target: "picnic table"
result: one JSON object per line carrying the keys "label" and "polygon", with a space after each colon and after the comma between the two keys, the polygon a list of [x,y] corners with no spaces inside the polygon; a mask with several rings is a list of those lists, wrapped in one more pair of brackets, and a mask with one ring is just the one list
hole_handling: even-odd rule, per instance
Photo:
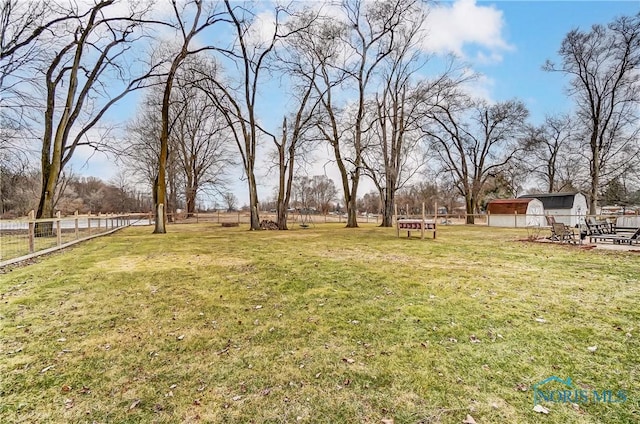
{"label": "picnic table", "polygon": [[396,222],[397,232],[397,236],[400,237],[400,230],[407,230],[407,237],[410,237],[412,231],[421,231],[421,238],[424,239],[424,235],[425,231],[429,231],[433,232],[433,238],[436,239],[436,224],[435,220],[417,219],[413,219],[406,218],[402,219],[398,219]]}

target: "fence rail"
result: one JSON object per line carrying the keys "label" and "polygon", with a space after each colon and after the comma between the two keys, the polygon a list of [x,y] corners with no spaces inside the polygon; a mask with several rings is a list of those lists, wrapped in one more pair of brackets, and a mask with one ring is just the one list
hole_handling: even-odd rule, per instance
{"label": "fence rail", "polygon": [[[28,218],[13,220],[0,220],[0,267],[64,247],[131,225],[152,225],[154,220],[152,213],[90,215],[78,215],[36,220],[32,212]],[[438,225],[463,225],[467,223],[468,218],[472,216],[475,225],[486,226],[498,226],[516,228],[547,227],[545,215],[529,216],[515,214],[511,215],[479,214],[474,215],[460,214],[447,214],[434,216],[432,213],[429,218],[437,218]],[[187,217],[186,213],[168,214],[169,224],[176,224],[197,222],[250,224],[250,216],[249,212],[223,212],[199,212]],[[288,217],[289,228],[294,228],[298,226],[306,228],[317,224],[330,223],[346,223],[346,214],[309,214],[291,211]],[[599,220],[606,219],[620,227],[640,227],[640,215],[599,215],[592,218]],[[380,224],[383,216],[376,214],[358,214],[358,222]],[[276,214],[272,212],[260,211],[260,220],[276,220]],[[556,220],[570,219],[573,215],[555,215]],[[581,215],[582,220],[592,217]],[[413,217],[412,214],[398,217]]]}
{"label": "fence rail", "polygon": [[69,217],[62,217],[58,214],[54,219],[35,219],[33,210],[26,219],[14,220],[0,220],[0,267],[74,244],[78,242],[109,233],[121,228],[131,225],[147,224],[151,222],[149,214],[129,214],[85,215],[81,216],[77,214]]}
{"label": "fence rail", "polygon": [[[471,214],[460,213],[456,214],[427,214],[426,217],[430,219],[436,218],[439,225],[466,225],[469,217],[473,218],[474,225],[497,226],[517,228],[524,228],[538,225],[546,228],[546,215],[502,214]],[[250,216],[249,212],[197,212],[188,217],[186,213],[168,214],[169,224],[176,224],[197,222],[250,224]],[[318,213],[312,214],[303,214],[296,212],[290,212],[288,216],[288,225],[293,226],[300,224],[347,223],[346,214],[322,214]],[[592,218],[599,220],[606,219],[620,226],[640,226],[640,215],[613,215],[606,214],[597,216],[585,215],[554,215],[557,220],[569,222],[573,218],[579,219]],[[362,214],[358,213],[358,223],[382,223],[382,215],[376,214]],[[275,212],[261,211],[259,215],[261,220],[268,220],[277,221]],[[402,214],[397,218],[420,218],[420,214]]]}

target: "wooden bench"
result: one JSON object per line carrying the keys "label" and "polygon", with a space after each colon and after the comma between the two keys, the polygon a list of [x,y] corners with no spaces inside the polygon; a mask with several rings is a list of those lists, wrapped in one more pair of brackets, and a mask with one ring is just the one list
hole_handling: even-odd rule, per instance
{"label": "wooden bench", "polygon": [[397,236],[400,237],[400,230],[407,230],[407,237],[410,237],[412,231],[421,231],[421,238],[424,239],[424,232],[429,231],[433,232],[433,238],[436,239],[436,222],[434,221],[419,219],[398,219],[396,222],[397,232]]}
{"label": "wooden bench", "polygon": [[610,241],[616,244],[624,244],[628,243],[630,245],[636,243],[640,243],[640,228],[622,227],[615,227],[615,233],[611,234],[592,234],[589,236],[590,240],[590,243],[601,241]]}

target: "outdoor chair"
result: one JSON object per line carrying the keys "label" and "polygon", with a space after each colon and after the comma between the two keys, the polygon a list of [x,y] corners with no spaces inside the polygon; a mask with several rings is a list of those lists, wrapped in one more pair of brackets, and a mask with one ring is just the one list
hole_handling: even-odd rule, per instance
{"label": "outdoor chair", "polygon": [[587,228],[589,235],[598,235],[615,234],[615,230],[611,224],[605,220],[597,221],[592,218],[586,219]]}
{"label": "outdoor chair", "polygon": [[579,234],[575,233],[574,229],[562,223],[554,222],[551,227],[552,235],[550,239],[564,243],[574,243],[579,241]]}
{"label": "outdoor chair", "polygon": [[560,235],[556,234],[554,227],[556,223],[555,217],[547,215],[545,216],[547,223],[547,225],[549,225],[551,230],[551,234],[548,238],[549,240],[554,241],[560,241]]}

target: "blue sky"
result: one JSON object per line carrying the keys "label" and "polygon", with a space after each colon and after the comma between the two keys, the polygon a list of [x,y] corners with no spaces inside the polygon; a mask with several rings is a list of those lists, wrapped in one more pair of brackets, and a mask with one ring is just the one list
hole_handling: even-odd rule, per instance
{"label": "blue sky", "polygon": [[600,23],[605,24],[622,15],[630,15],[640,12],[640,1],[503,1],[499,2],[478,2],[480,6],[491,5],[502,12],[504,24],[503,37],[514,49],[503,53],[501,62],[490,64],[475,63],[475,69],[490,78],[491,83],[489,91],[495,100],[501,100],[517,97],[524,101],[531,113],[531,120],[536,123],[541,122],[545,114],[555,114],[569,111],[572,105],[566,95],[565,88],[568,80],[560,74],[541,71],[541,67],[547,59],[557,62],[557,52],[565,35],[572,29],[578,27],[587,31],[593,24]]}
{"label": "blue sky", "polygon": [[[433,20],[429,48],[436,52],[454,51],[477,72],[481,74],[473,89],[478,95],[494,101],[518,98],[525,102],[531,113],[531,123],[541,123],[546,114],[556,114],[570,111],[571,103],[565,93],[566,80],[561,74],[544,72],[541,68],[547,59],[557,62],[557,52],[565,35],[572,29],[578,27],[586,31],[595,23],[606,24],[619,16],[640,13],[640,0],[626,1],[507,1],[456,0],[440,2],[437,9],[430,13]],[[84,160],[79,157],[75,162],[74,168],[78,173],[108,179],[116,172],[111,160],[98,153],[90,159],[87,166],[83,166]],[[261,97],[262,121],[274,121],[276,126],[281,123],[283,99],[272,99],[272,93],[279,90],[268,89],[265,84],[265,91]],[[246,193],[245,183],[236,177],[232,189],[238,196],[241,204],[245,203]],[[115,116],[132,116],[136,106],[130,101],[121,105]],[[258,177],[265,182],[260,188],[261,200],[271,196],[272,180]],[[360,194],[368,192],[374,187],[364,182]],[[329,172],[329,176],[339,185],[339,181],[336,174]],[[319,158],[318,163],[323,164],[327,161]]]}

